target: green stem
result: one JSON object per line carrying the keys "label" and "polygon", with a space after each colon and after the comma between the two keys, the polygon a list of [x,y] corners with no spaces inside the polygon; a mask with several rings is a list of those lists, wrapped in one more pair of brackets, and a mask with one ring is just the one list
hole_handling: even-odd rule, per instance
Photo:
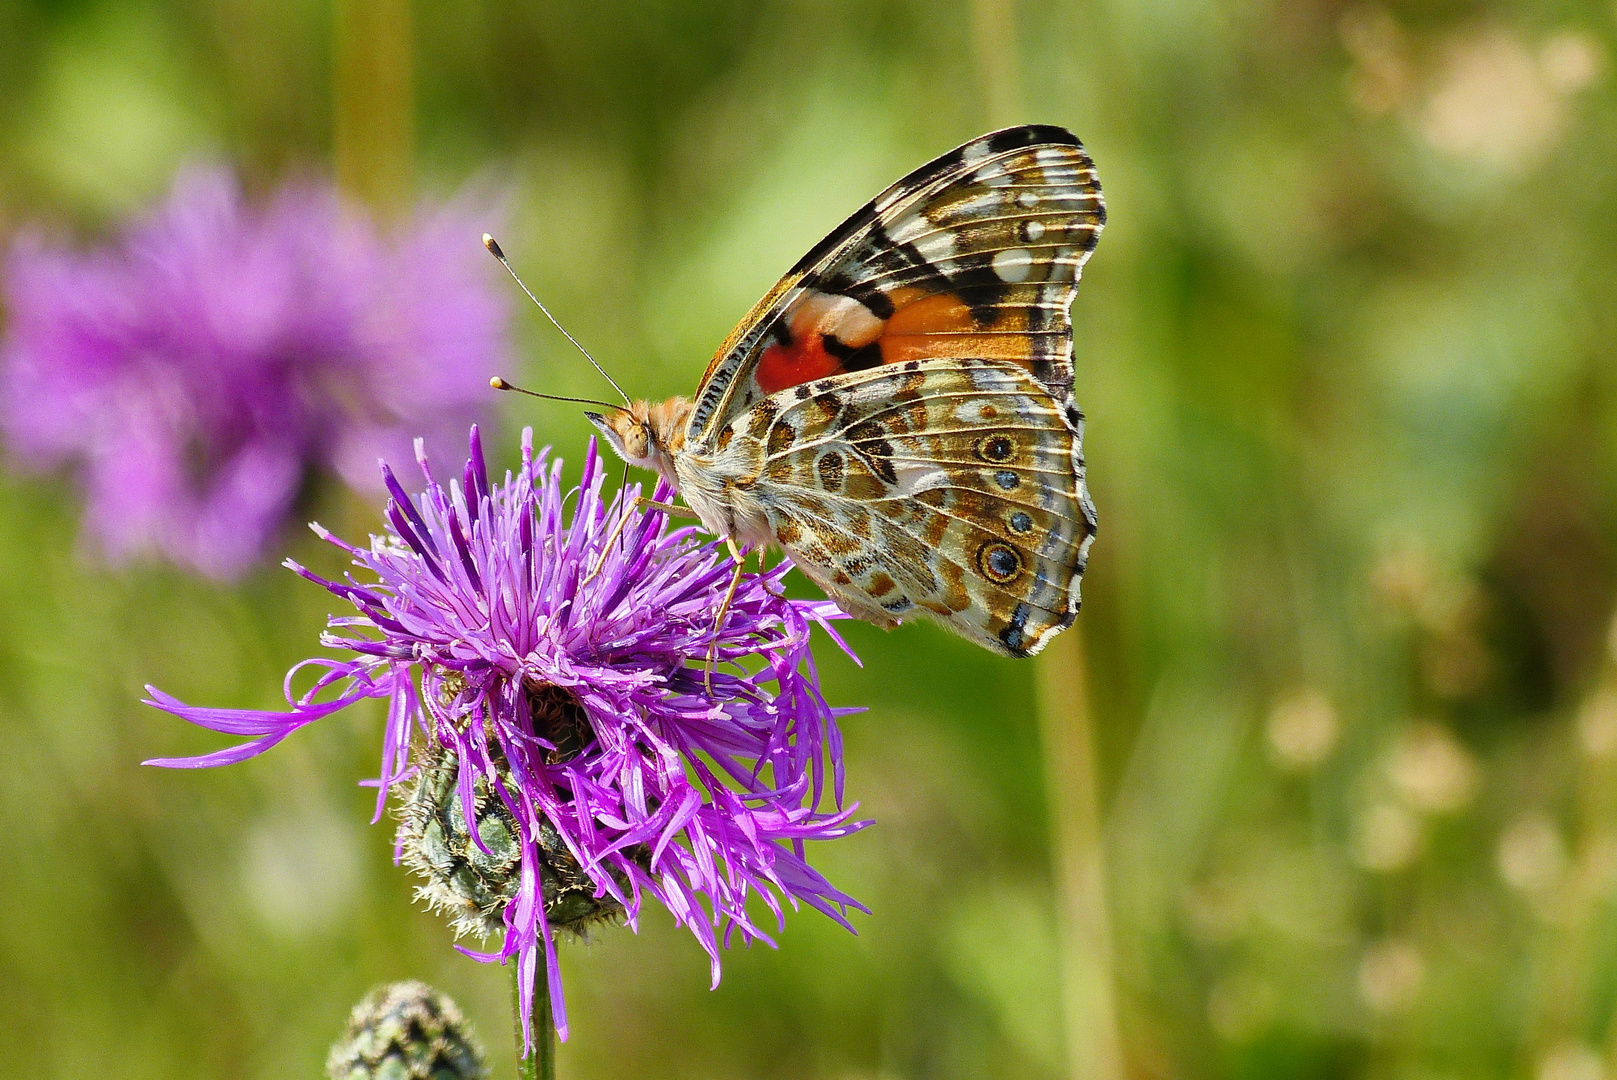
{"label": "green stem", "polygon": [[519,1080],[555,1080],[555,1031],[551,1015],[548,980],[544,971],[537,972],[534,981],[534,999],[531,1013],[533,1040],[525,1055],[524,1051],[525,1041],[522,1020],[522,1001],[518,963],[514,959],[511,963],[514,1030]]}

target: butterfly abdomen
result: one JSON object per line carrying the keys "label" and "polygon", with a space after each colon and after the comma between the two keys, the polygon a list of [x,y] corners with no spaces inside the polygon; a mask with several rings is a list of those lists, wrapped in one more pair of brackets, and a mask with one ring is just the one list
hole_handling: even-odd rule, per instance
{"label": "butterfly abdomen", "polygon": [[756,435],[732,432],[724,447],[710,456],[682,453],[673,456],[678,486],[685,501],[710,532],[730,537],[743,547],[760,549],[776,541],[756,483],[765,455],[764,442]]}

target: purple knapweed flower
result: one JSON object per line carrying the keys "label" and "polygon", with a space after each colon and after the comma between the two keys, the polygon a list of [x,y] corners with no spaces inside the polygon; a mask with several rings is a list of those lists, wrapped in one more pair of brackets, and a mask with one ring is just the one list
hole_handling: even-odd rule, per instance
{"label": "purple knapweed flower", "polygon": [[[479,959],[518,962],[523,1002],[530,1001],[538,954],[544,953],[555,1023],[565,1039],[566,1024],[552,934],[609,913],[635,926],[644,894],[653,896],[696,936],[719,977],[719,943],[768,938],[746,910],[755,893],[783,925],[782,899],[809,904],[848,928],[847,908],[861,908],[807,864],[803,843],[845,836],[861,827],[844,804],[838,716],[821,695],[809,647],[810,627],[841,616],[830,602],[786,599],[779,588],[787,564],[743,578],[721,626],[714,626],[733,568],[720,546],[635,509],[619,532],[624,494],[602,506],[604,474],[592,440],[578,489],[562,493],[559,461],[547,463],[524,432],[520,471],[491,484],[474,427],[470,458],[458,483],[437,481],[418,445],[427,490],[413,500],[386,467],[388,533],[357,549],[315,529],[348,552],[369,580],[326,581],[290,561],[287,566],[353,604],[358,614],[332,618],[321,642],[355,657],[306,659],[286,676],[287,712],[190,707],[151,687],[149,703],[208,728],[251,740],[201,757],[150,761],[189,768],[235,762],[263,752],[300,727],[367,698],[388,699],[377,816],[391,784],[411,783],[400,832],[406,862],[443,880],[421,892],[460,913],[457,928],[504,931],[503,946]],[[304,665],[319,671],[311,688],[294,692],[293,679]],[[708,678],[704,663],[717,634],[718,667]]]}
{"label": "purple knapweed flower", "polygon": [[86,493],[86,533],[113,562],[152,552],[218,579],[237,577],[259,559],[287,518],[312,469],[332,469],[350,484],[372,488],[378,455],[406,455],[414,435],[455,440],[487,408],[487,379],[505,351],[505,310],[478,239],[486,225],[468,199],[421,210],[410,221],[385,232],[328,186],[310,181],[288,185],[261,207],[248,207],[233,175],[218,167],[182,169],[165,204],[130,226],[114,246],[80,254],[26,234],[10,250],[3,273],[7,330],[0,347],[0,425],[14,460],[33,469],[75,465]]}

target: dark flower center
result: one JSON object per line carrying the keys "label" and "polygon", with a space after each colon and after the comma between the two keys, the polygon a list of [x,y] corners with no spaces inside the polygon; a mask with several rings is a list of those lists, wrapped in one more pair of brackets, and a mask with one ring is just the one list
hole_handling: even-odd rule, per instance
{"label": "dark flower center", "polygon": [[534,735],[552,744],[556,748],[546,754],[546,764],[554,765],[563,763],[579,756],[594,740],[594,732],[582,703],[570,690],[559,686],[528,682],[523,685],[523,694],[528,706]]}

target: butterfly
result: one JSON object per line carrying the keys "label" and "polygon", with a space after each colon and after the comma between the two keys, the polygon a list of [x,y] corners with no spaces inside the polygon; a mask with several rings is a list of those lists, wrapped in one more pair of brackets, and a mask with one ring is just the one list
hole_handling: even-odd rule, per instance
{"label": "butterfly", "polygon": [[1069,310],[1081,272],[1104,226],[1105,210],[1093,162],[1076,136],[1057,126],[1023,126],[986,134],[918,168],[857,211],[798,262],[731,333],[707,368],[693,396],[587,415],[621,458],[665,477],[709,531],[726,538],[739,569],[739,549],[776,545],[845,612],[886,628],[921,614],[1003,655],[1031,656],[1074,620],[1096,516],[1085,486],[1082,414],[1073,400],[1073,333]]}

